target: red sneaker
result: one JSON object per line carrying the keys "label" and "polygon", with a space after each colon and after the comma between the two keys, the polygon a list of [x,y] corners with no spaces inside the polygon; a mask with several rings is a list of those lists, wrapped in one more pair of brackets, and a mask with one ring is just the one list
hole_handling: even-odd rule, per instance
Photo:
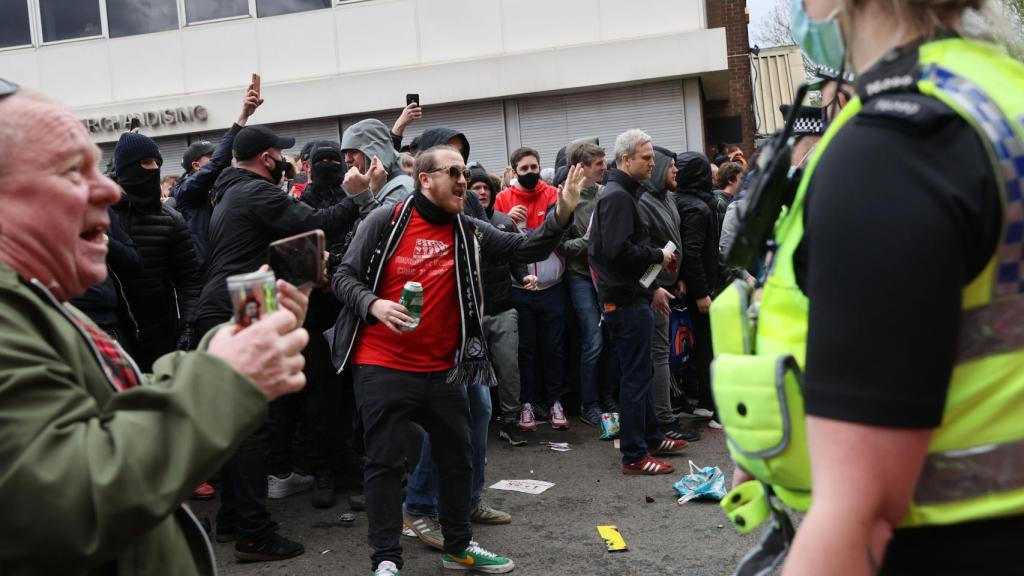
{"label": "red sneaker", "polygon": [[660,444],[649,446],[649,450],[652,455],[661,455],[674,453],[682,451],[688,446],[688,442],[682,439],[672,439],[666,436]]}
{"label": "red sneaker", "polygon": [[213,486],[206,482],[202,482],[193,492],[191,498],[197,500],[205,500],[214,498],[216,495],[216,490]]}
{"label": "red sneaker", "polygon": [[641,460],[635,463],[623,465],[623,475],[659,475],[672,473],[674,469],[671,464],[656,459],[648,455]]}

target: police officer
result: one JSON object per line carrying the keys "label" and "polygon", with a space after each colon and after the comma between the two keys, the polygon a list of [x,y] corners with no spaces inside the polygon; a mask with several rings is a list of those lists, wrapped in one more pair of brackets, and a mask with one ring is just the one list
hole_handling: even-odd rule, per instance
{"label": "police officer", "polygon": [[[793,33],[812,60],[836,69],[846,67],[858,72],[857,95],[834,120],[810,161],[792,204],[777,223],[775,260],[764,289],[752,352],[732,346],[716,363],[715,395],[738,464],[795,508],[811,507],[793,542],[784,574],[1020,574],[1024,515],[1024,422],[1014,410],[1024,399],[1024,67],[995,45],[958,36],[966,10],[982,10],[985,0],[793,0]],[[716,350],[740,328],[720,313],[732,300],[727,296],[712,307]],[[739,526],[746,521],[740,508],[755,488],[743,483],[723,505]],[[778,423],[776,436],[754,435],[767,413]],[[768,395],[757,396],[740,389],[743,382],[770,386]]]}

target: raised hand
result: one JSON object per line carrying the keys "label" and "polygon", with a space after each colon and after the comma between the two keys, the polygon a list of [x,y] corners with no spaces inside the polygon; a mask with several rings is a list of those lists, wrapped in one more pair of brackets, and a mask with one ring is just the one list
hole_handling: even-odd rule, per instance
{"label": "raised hand", "polygon": [[369,186],[372,192],[375,194],[380,191],[380,190],[387,181],[388,177],[388,172],[384,167],[382,161],[376,156],[374,156],[367,173],[369,177]]}
{"label": "raised hand", "polygon": [[369,188],[370,182],[370,178],[369,174],[363,174],[358,167],[351,166],[343,179],[342,187],[348,195],[355,196],[364,192]]}
{"label": "raised hand", "polygon": [[559,190],[559,195],[556,210],[556,217],[562,226],[567,225],[571,216],[579,202],[582,188],[585,177],[582,163],[570,166],[565,184]]}
{"label": "raised hand", "polygon": [[391,130],[392,133],[399,136],[403,135],[406,128],[411,124],[422,117],[422,109],[417,102],[412,102],[404,108],[400,116],[396,121]]}
{"label": "raised hand", "polygon": [[248,87],[242,103],[242,111],[236,123],[240,126],[245,126],[249,118],[257,110],[259,106],[263,104],[264,100],[261,96],[260,81],[260,76],[257,74],[252,74],[252,81]]}

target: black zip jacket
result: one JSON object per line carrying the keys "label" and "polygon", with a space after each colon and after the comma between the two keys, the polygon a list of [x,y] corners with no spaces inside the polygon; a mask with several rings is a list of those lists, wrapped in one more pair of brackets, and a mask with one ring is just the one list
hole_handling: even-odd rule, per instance
{"label": "black zip jacket", "polygon": [[641,184],[619,169],[610,169],[608,173],[607,185],[597,202],[592,219],[588,253],[590,263],[598,276],[598,296],[601,303],[619,305],[631,305],[639,303],[651,303],[652,291],[643,288],[639,281],[641,277],[652,264],[660,264],[663,259],[662,248],[654,245],[647,229],[641,221],[638,202],[642,191]]}
{"label": "black zip jacket", "polygon": [[135,244],[124,230],[116,213],[112,208],[107,210],[110,220],[107,262],[108,274],[104,281],[91,287],[81,296],[71,301],[74,306],[85,313],[98,325],[105,326],[120,324],[131,327],[130,334],[134,336],[136,332],[125,293],[124,283],[132,280],[142,272],[142,260]]}
{"label": "black zip jacket", "polygon": [[209,242],[208,275],[200,298],[198,318],[201,322],[209,321],[217,323],[229,320],[232,315],[232,305],[226,282],[228,276],[253,272],[266,263],[269,244],[273,241],[316,229],[323,229],[329,245],[345,235],[359,216],[359,209],[352,197],[348,197],[327,209],[317,210],[288,194],[260,175],[242,168],[233,167],[224,170],[214,186],[212,194],[217,200],[210,223]]}
{"label": "black zip jacket", "polygon": [[689,152],[680,155],[675,163],[678,169],[677,178],[676,206],[680,214],[682,247],[682,258],[680,264],[680,278],[685,282],[688,297],[698,300],[706,296],[714,297],[719,283],[721,261],[718,248],[721,231],[720,224],[714,205],[715,200],[712,191],[710,164],[702,154]]}

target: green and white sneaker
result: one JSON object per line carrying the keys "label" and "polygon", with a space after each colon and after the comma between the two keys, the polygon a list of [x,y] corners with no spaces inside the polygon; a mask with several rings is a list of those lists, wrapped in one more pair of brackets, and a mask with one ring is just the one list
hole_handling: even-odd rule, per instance
{"label": "green and white sneaker", "polygon": [[497,574],[511,572],[515,566],[512,560],[488,551],[479,546],[477,542],[471,542],[469,547],[460,555],[455,555],[447,553],[442,556],[443,567],[447,569],[472,571],[476,572]]}
{"label": "green and white sneaker", "polygon": [[396,565],[390,561],[385,561],[380,563],[374,572],[374,576],[400,576],[400,572]]}

